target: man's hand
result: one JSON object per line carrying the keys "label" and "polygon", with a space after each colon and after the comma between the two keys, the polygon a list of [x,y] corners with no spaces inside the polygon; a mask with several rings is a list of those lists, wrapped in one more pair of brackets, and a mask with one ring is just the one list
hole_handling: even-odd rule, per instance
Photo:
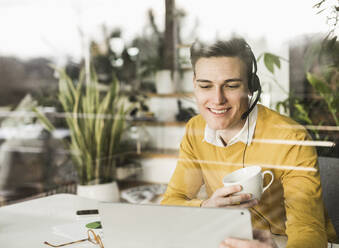
{"label": "man's hand", "polygon": [[229,238],[225,239],[219,246],[219,248],[278,248],[278,247],[273,240],[271,235],[269,231],[258,230],[254,230],[253,233],[255,240],[245,240],[241,239]]}
{"label": "man's hand", "polygon": [[210,198],[202,202],[201,207],[238,207],[249,208],[259,203],[256,199],[250,200],[252,195],[248,194],[244,194],[234,195],[233,194],[241,191],[241,186],[239,185],[235,185],[233,186],[227,187],[223,187],[216,190]]}

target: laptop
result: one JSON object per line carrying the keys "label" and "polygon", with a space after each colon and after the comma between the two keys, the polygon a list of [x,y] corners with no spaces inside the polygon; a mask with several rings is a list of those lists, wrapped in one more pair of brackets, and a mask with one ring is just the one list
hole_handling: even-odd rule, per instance
{"label": "laptop", "polygon": [[247,209],[206,208],[175,206],[151,205],[142,204],[116,203],[99,203],[99,213],[103,229],[103,243],[105,248],[207,248],[218,247],[221,241],[227,237],[234,237],[248,239],[252,239],[252,229],[250,213]]}

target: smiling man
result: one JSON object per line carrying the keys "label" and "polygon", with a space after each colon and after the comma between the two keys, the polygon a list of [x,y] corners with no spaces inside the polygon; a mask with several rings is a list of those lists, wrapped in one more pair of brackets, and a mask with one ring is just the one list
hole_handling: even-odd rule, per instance
{"label": "smiling man", "polygon": [[[200,46],[194,44],[191,48],[191,61],[194,72],[194,92],[200,114],[191,119],[186,126],[186,132],[180,147],[180,155],[176,169],[171,179],[161,204],[195,206],[200,207],[247,207],[251,209],[254,228],[270,230],[272,234],[287,235],[288,239],[287,247],[326,247],[327,241],[336,239],[335,231],[324,210],[316,152],[313,146],[302,144],[310,139],[305,129],[289,118],[258,104],[261,91],[259,78],[256,74],[257,70],[256,60],[249,46],[243,39],[236,38],[225,41],[219,41],[208,47]],[[273,172],[275,179],[270,187],[265,192],[260,199],[252,199],[250,194],[241,194],[241,186],[223,187],[222,178],[227,174],[240,168],[253,165],[259,165],[264,170],[268,168]],[[198,199],[197,195],[202,185],[205,185],[208,199]]]}
{"label": "smiling man", "polygon": [[240,58],[236,57],[212,57],[210,58],[202,58],[197,61],[195,67],[195,71],[196,73],[194,78],[195,90],[195,95],[200,113],[206,121],[209,128],[216,130],[221,130],[220,137],[222,142],[226,143],[240,131],[244,125],[246,120],[241,118],[242,114],[248,110],[248,93],[246,66]]}

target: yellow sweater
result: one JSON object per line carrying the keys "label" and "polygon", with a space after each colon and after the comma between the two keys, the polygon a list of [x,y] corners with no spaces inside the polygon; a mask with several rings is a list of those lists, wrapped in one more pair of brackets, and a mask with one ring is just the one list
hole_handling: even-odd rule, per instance
{"label": "yellow sweater", "polygon": [[[263,170],[268,169],[274,173],[275,178],[273,183],[263,194],[259,204],[254,207],[265,219],[252,210],[252,221],[254,228],[263,229],[268,229],[269,227],[266,221],[270,222],[272,232],[276,234],[288,235],[287,247],[312,247],[316,248],[327,247],[327,240],[333,241],[337,239],[333,226],[325,215],[318,167],[316,149],[312,146],[294,143],[310,139],[304,128],[289,118],[281,115],[261,105],[258,105],[258,116],[252,143],[247,148],[245,156],[245,166],[260,165]],[[186,127],[186,132],[180,147],[180,155],[176,169],[170,181],[161,204],[172,205],[201,206],[202,200],[195,198],[201,187],[204,183],[209,198],[216,189],[223,187],[222,178],[227,174],[242,167],[242,160],[245,144],[241,142],[225,147],[218,147],[203,141],[204,136],[205,122],[200,114],[190,120]],[[271,178],[265,177],[264,186]]]}

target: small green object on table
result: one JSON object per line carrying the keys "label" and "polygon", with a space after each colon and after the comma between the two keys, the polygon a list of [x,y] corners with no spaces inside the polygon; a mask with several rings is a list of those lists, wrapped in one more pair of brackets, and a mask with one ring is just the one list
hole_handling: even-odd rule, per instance
{"label": "small green object on table", "polygon": [[94,222],[93,222],[86,224],[86,227],[90,229],[97,229],[102,228],[101,222],[100,221],[96,221]]}

